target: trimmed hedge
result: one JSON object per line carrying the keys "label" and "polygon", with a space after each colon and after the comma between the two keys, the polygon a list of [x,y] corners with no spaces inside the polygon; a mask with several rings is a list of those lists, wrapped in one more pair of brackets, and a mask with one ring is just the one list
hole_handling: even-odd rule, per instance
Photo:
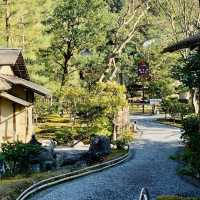
{"label": "trimmed hedge", "polygon": [[186,169],[189,169],[188,174],[189,175],[191,174],[192,176],[199,177],[200,173],[200,132],[199,134],[200,119],[199,117],[195,115],[190,115],[192,116],[189,116],[184,120],[183,125],[185,132],[183,132],[182,137],[183,140],[185,144],[185,148],[182,156],[182,160],[186,163]]}

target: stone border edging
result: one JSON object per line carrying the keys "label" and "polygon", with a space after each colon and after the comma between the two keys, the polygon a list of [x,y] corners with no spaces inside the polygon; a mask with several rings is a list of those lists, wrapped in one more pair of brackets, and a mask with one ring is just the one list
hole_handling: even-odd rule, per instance
{"label": "stone border edging", "polygon": [[189,176],[185,175],[180,175],[181,177],[185,182],[189,183],[198,188],[200,187],[200,180],[194,177]]}
{"label": "stone border edging", "polygon": [[39,191],[52,186],[56,185],[60,183],[78,178],[84,176],[101,171],[108,168],[112,167],[121,163],[127,160],[129,156],[130,150],[128,147],[128,153],[127,153],[124,155],[109,161],[108,161],[98,164],[81,169],[76,171],[63,174],[53,177],[37,182],[39,183],[34,184],[30,187],[25,190],[16,200],[25,200],[31,195]]}

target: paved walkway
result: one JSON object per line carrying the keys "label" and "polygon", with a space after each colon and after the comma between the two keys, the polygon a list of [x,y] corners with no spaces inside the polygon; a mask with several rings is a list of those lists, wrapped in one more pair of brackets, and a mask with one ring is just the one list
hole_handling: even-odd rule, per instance
{"label": "paved walkway", "polygon": [[183,181],[180,177],[176,175],[176,171],[177,163],[169,159],[169,156],[174,154],[178,149],[181,146],[179,142],[180,130],[178,129],[157,123],[153,117],[133,116],[132,119],[136,120],[140,131],[138,139],[131,147],[135,152],[131,159],[127,162],[119,166],[94,174],[84,177],[50,188],[35,195],[31,200],[133,200],[138,199],[139,193],[142,187],[146,187],[149,189],[152,199],[155,199],[157,195],[185,195],[200,196],[200,188],[197,188]]}

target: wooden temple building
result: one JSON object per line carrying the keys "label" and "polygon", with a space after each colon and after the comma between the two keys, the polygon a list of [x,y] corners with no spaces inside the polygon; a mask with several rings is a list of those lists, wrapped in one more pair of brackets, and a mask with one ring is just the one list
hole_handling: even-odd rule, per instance
{"label": "wooden temple building", "polygon": [[41,95],[45,97],[50,97],[50,92],[45,88],[30,81],[30,79],[24,60],[21,49],[0,49],[0,147],[2,143],[9,142],[17,141],[28,142],[33,134],[33,130],[32,113],[34,101],[34,93]]}
{"label": "wooden temple building", "polygon": [[186,38],[175,43],[170,45],[163,50],[163,53],[171,52],[170,53],[180,50],[188,48],[192,50],[196,48],[199,48],[200,46],[200,33],[198,33],[194,35]]}
{"label": "wooden temple building", "polygon": [[[170,45],[164,49],[162,53],[170,53],[185,49],[196,50],[200,55],[200,33],[197,33],[193,35],[186,38],[175,43]],[[197,87],[197,93],[199,94],[194,97],[193,98],[193,102],[197,102],[195,103],[196,105],[195,112],[199,114],[200,116],[200,87],[198,84]]]}

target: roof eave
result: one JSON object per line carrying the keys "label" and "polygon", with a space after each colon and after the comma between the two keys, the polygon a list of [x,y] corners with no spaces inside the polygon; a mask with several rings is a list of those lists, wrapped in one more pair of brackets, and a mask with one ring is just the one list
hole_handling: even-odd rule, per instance
{"label": "roof eave", "polygon": [[11,101],[19,104],[26,107],[32,106],[33,104],[24,100],[14,96],[6,92],[0,92],[0,97],[6,98],[7,99]]}
{"label": "roof eave", "polygon": [[15,85],[20,85],[33,91],[38,94],[47,98],[51,98],[52,96],[51,92],[47,89],[37,84],[27,80],[19,78],[20,77],[14,77],[7,75],[0,74],[0,77],[11,83]]}
{"label": "roof eave", "polygon": [[196,35],[191,36],[185,39],[171,45],[163,49],[162,53],[166,53],[168,52],[170,53],[181,50],[188,48],[192,50],[200,46],[200,34],[196,34]]}

